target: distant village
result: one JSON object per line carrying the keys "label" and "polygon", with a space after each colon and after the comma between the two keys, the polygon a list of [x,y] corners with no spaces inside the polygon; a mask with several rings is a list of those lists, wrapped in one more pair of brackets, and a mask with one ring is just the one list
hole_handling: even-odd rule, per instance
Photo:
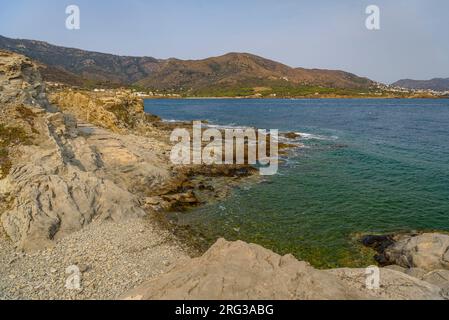
{"label": "distant village", "polygon": [[412,89],[395,86],[382,84],[383,83],[376,83],[376,88],[379,90],[386,91],[394,93],[407,94],[428,95],[439,96],[443,97],[448,96],[449,98],[449,90],[443,91],[439,91],[428,89]]}
{"label": "distant village", "polygon": [[[125,90],[130,91],[136,96],[144,99],[153,98],[181,98],[181,94],[171,93],[166,93],[149,91],[143,92],[145,91],[139,91],[135,89],[121,88]],[[69,86],[65,84],[56,82],[46,82],[47,88],[55,90],[70,89],[84,89],[76,86]],[[94,92],[102,93],[115,92],[120,88],[95,88],[91,90]]]}

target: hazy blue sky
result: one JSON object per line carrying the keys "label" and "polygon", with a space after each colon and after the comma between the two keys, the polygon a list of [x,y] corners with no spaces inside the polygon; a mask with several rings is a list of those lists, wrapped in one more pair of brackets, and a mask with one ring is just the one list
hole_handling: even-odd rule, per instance
{"label": "hazy blue sky", "polygon": [[[229,52],[249,52],[279,61],[295,67],[342,69],[383,82],[392,82],[401,78],[427,79],[434,77],[449,77],[449,0],[323,0],[308,1],[300,0],[168,0],[160,1],[128,0],[124,1],[50,0],[0,0],[0,34],[9,37],[43,40],[54,44],[125,55],[151,56],[159,58],[175,57],[183,59],[195,59],[219,55]],[[77,4],[81,10],[81,31],[70,31],[65,28],[65,7],[70,4]],[[365,7],[370,4],[377,4],[381,10],[381,31],[370,31],[365,28]]]}

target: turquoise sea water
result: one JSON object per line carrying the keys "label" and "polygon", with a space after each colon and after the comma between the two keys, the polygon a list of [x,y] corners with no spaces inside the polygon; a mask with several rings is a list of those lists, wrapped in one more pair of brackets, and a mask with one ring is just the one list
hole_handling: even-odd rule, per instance
{"label": "turquoise sea water", "polygon": [[221,236],[231,240],[240,239],[261,244],[281,254],[290,253],[319,267],[360,266],[370,263],[371,253],[361,248],[355,239],[361,233],[380,233],[407,230],[436,230],[449,231],[449,100],[261,100],[145,100],[146,111],[160,116],[165,119],[182,120],[203,119],[215,124],[250,126],[303,133],[300,142],[304,144],[280,169],[278,175],[269,178],[263,183],[237,189],[233,196],[218,204],[209,205],[178,215],[179,219],[202,233],[211,242]]}

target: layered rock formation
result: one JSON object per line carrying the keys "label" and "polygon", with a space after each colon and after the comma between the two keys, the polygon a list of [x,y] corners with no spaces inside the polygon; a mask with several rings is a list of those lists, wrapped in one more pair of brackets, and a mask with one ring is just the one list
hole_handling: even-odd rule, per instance
{"label": "layered rock formation", "polygon": [[112,131],[118,133],[126,134],[133,130],[139,131],[143,133],[150,127],[152,121],[158,120],[158,118],[145,113],[142,99],[135,96],[129,91],[94,92],[80,91],[64,90],[55,92],[49,95],[49,99],[51,103],[58,106],[63,112],[73,114],[76,118],[95,125]]}
{"label": "layered rock formation", "polygon": [[[0,181],[0,189],[3,200],[1,220],[4,229],[13,242],[23,249],[34,249],[49,245],[51,240],[56,239],[81,228],[95,219],[112,219],[117,221],[144,215],[144,211],[139,206],[138,199],[125,188],[115,183],[100,173],[94,171],[103,171],[106,161],[89,139],[92,135],[83,128],[79,128],[75,118],[60,112],[48,103],[40,77],[34,64],[23,56],[1,53],[0,57],[1,109],[1,125],[7,128],[20,128],[27,136],[28,143],[19,143],[8,146],[8,154],[13,163],[6,177]],[[159,175],[160,170],[154,173]]]}
{"label": "layered rock formation", "polygon": [[[14,134],[13,143],[4,146],[2,153],[7,155],[2,161],[2,175],[4,179],[0,180],[1,208],[1,219],[4,230],[13,242],[21,249],[31,250],[51,245],[52,241],[80,229],[94,220],[111,219],[117,221],[146,215],[141,205],[143,198],[157,194],[159,189],[177,188],[171,180],[175,180],[163,152],[169,146],[157,140],[123,133],[129,127],[135,128],[140,123],[151,120],[144,114],[142,103],[127,95],[101,100],[97,103],[80,94],[58,97],[57,101],[73,113],[62,113],[59,108],[48,103],[40,76],[34,64],[23,56],[2,52],[0,56],[1,113],[2,141],[8,140]],[[110,130],[105,130],[82,121],[81,112],[85,106],[84,102],[97,113],[93,119]],[[80,108],[76,109],[74,103],[80,102]],[[72,105],[66,102],[74,98]]]}

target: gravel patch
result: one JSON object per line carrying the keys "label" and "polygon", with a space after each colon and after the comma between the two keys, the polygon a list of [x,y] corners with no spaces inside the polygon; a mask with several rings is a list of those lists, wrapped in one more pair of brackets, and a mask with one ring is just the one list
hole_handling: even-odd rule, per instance
{"label": "gravel patch", "polygon": [[[125,292],[158,275],[167,271],[175,261],[189,258],[187,251],[177,239],[169,231],[162,228],[150,218],[136,219],[120,224],[110,221],[93,223],[84,229],[56,242],[53,248],[30,253],[17,252],[10,241],[0,231],[0,299],[30,299],[34,300],[73,299],[115,299]],[[80,289],[77,289],[77,278],[79,278]]]}

